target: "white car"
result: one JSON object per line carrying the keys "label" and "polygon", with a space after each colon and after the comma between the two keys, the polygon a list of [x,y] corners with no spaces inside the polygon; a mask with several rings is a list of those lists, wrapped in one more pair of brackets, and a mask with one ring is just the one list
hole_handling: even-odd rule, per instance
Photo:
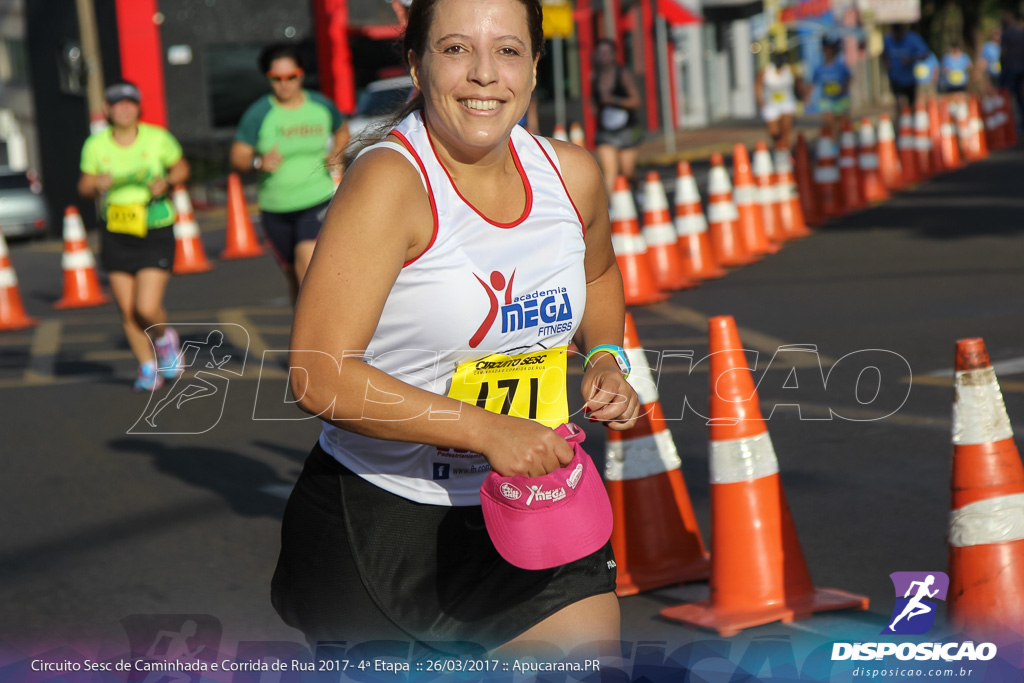
{"label": "white car", "polygon": [[410,76],[406,75],[370,82],[359,98],[355,115],[348,120],[348,126],[351,139],[349,146],[359,148],[365,146],[368,138],[378,132],[377,127],[388,120],[390,116],[396,113],[407,103],[414,93],[414,87]]}

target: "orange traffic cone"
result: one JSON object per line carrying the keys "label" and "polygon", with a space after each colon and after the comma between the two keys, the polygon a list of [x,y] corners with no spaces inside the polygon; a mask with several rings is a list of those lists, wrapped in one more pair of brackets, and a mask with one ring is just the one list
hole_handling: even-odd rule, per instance
{"label": "orange traffic cone", "polygon": [[710,446],[712,545],[711,600],[664,609],[660,614],[666,618],[717,631],[724,636],[736,635],[742,629],[780,620],[787,624],[818,611],[846,608],[868,609],[868,598],[832,589],[817,589],[813,586],[778,474],[777,459],[759,407],[758,396],[732,316],[719,316],[709,320],[711,397]]}
{"label": "orange traffic cone", "polygon": [[757,187],[757,203],[760,208],[765,236],[777,251],[787,239],[783,228],[781,212],[782,194],[784,190],[780,187],[773,167],[772,158],[767,145],[764,141],[758,141],[756,145],[752,163],[752,167],[755,183]]}
{"label": "orange traffic cone", "polygon": [[560,124],[554,126],[554,131],[552,136],[553,138],[562,141],[567,142],[569,141],[569,137],[564,126]]}
{"label": "orange traffic cone", "polygon": [[823,214],[827,217],[841,216],[843,212],[840,170],[836,165],[837,159],[835,144],[830,135],[827,128],[823,128],[817,143],[816,165],[814,173],[814,180],[817,188],[817,192]]}
{"label": "orange traffic cone", "polygon": [[870,119],[866,117],[861,120],[859,132],[860,152],[859,159],[860,181],[860,193],[865,202],[874,203],[886,200],[891,196],[885,186],[880,169],[878,147],[873,127]]}
{"label": "orange traffic cone", "polygon": [[820,225],[824,220],[811,165],[809,150],[802,132],[797,135],[797,141],[793,155],[793,167],[798,196],[806,223],[810,225]]}
{"label": "orange traffic cone", "polygon": [[775,167],[778,175],[777,190],[780,194],[780,212],[784,235],[787,240],[804,238],[812,233],[806,226],[801,196],[798,191],[793,170],[793,160],[789,150],[783,145],[776,148],[775,153]]}
{"label": "orange traffic cone", "polygon": [[930,162],[934,173],[941,173],[949,169],[944,166],[941,148],[941,124],[939,112],[938,98],[932,95],[928,100],[927,108],[929,124],[929,142]]}
{"label": "orange traffic cone", "polygon": [[660,406],[658,390],[636,331],[631,315],[626,313],[624,344],[631,366],[629,382],[637,392],[642,404],[641,415],[635,427],[624,431],[607,430],[607,450],[605,480],[612,506],[614,523],[611,540],[617,566],[617,595],[625,596],[683,582],[706,579],[709,574],[708,556],[680,467],[681,462]]}
{"label": "orange traffic cone", "polygon": [[64,275],[63,297],[53,305],[55,309],[81,308],[103,305],[111,300],[103,294],[100,284],[94,256],[87,242],[86,233],[82,219],[76,207],[70,205],[65,212],[63,228],[64,251],[62,257],[62,268]]}
{"label": "orange traffic cone", "polygon": [[944,99],[940,104],[939,109],[940,131],[940,151],[944,168],[951,170],[959,168],[962,164],[957,138],[954,133],[954,129],[950,117],[948,106]]}
{"label": "orange traffic cone", "polygon": [[569,139],[572,143],[582,147],[586,147],[585,131],[579,122],[574,122],[570,124],[569,133]]}
{"label": "orange traffic cone", "polygon": [[28,317],[23,306],[16,274],[11,264],[7,243],[1,231],[0,234],[0,331],[7,330],[17,330],[33,327],[39,324],[38,319]]}
{"label": "orange traffic cone", "polygon": [[724,276],[727,272],[715,262],[708,233],[708,223],[704,214],[697,185],[688,162],[682,161],[677,164],[677,175],[675,187],[675,217],[674,222],[678,239],[677,244],[681,252],[682,270],[686,276],[698,280],[711,279]]}
{"label": "orange traffic cone", "polygon": [[732,198],[732,187],[721,153],[714,153],[710,159],[711,167],[709,175],[707,217],[714,259],[720,266],[731,267],[740,266],[755,262],[757,258],[749,253],[745,244],[740,227],[738,212]]}
{"label": "orange traffic cone", "polygon": [[904,107],[899,120],[899,136],[898,145],[904,185],[919,182],[922,178],[919,167],[919,158],[917,152],[917,142],[914,130],[914,118],[909,107]]}
{"label": "orange traffic cone", "polygon": [[1007,628],[1024,636],[1024,491],[1024,471],[997,379],[982,339],[974,338],[957,341],[955,395],[953,418],[952,495],[949,538],[949,622],[961,629],[1005,632]]}
{"label": "orange traffic cone", "polygon": [[886,188],[894,193],[903,189],[904,185],[903,171],[900,161],[900,157],[897,149],[893,126],[888,114],[884,113],[880,116],[878,128],[878,158],[881,175]]}
{"label": "orange traffic cone", "polygon": [[857,143],[857,138],[852,128],[850,121],[844,119],[841,126],[840,143],[840,157],[839,161],[841,188],[845,210],[850,211],[863,208],[864,202],[861,193],[861,180],[858,166]]}
{"label": "orange traffic cone", "polygon": [[235,259],[261,256],[265,250],[260,246],[253,227],[244,195],[239,175],[235,172],[228,175],[227,194],[227,215],[226,248],[220,255],[220,259]]}
{"label": "orange traffic cone", "polygon": [[952,117],[955,119],[962,157],[965,162],[975,160],[977,152],[974,148],[973,124],[971,118],[969,105],[965,102],[950,102],[949,106]]}
{"label": "orange traffic cone", "polygon": [[213,265],[208,260],[201,240],[199,228],[196,222],[190,197],[186,188],[181,184],[174,188],[173,197],[177,218],[173,227],[176,245],[173,267],[174,274],[184,274],[205,272],[213,269]]}
{"label": "orange traffic cone", "polygon": [[640,229],[633,197],[625,177],[620,175],[616,178],[610,211],[612,240],[617,262],[622,278],[626,305],[640,305],[660,302],[668,298],[668,294],[658,290],[653,273],[653,265]]}
{"label": "orange traffic cone", "polygon": [[913,124],[917,155],[918,171],[922,179],[926,179],[936,174],[936,170],[932,168],[931,155],[930,123],[928,113],[922,101],[918,101],[915,108],[913,119]]}
{"label": "orange traffic cone", "polygon": [[658,288],[664,290],[677,290],[695,287],[697,282],[687,277],[683,271],[682,257],[677,245],[678,238],[670,213],[666,194],[657,171],[649,171],[646,176],[644,192],[643,235],[651,262],[655,283]]}
{"label": "orange traffic cone", "polygon": [[978,102],[975,96],[971,95],[969,99],[968,109],[969,113],[969,137],[972,153],[971,160],[977,160],[984,159],[989,155],[984,132],[984,126],[980,115]]}
{"label": "orange traffic cone", "polygon": [[741,233],[748,252],[757,257],[762,257],[766,254],[777,253],[781,247],[768,241],[765,231],[764,218],[758,199],[758,191],[754,181],[748,150],[742,143],[736,143],[733,152],[733,197],[738,213]]}

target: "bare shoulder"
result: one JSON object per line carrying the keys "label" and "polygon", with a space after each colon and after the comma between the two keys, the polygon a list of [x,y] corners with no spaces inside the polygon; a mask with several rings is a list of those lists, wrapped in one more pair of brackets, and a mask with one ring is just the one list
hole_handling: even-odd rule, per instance
{"label": "bare shoulder", "polygon": [[367,151],[355,159],[345,174],[339,192],[345,191],[348,186],[356,186],[361,196],[368,191],[374,196],[380,193],[393,196],[396,191],[412,192],[419,188],[419,192],[425,192],[418,171],[403,154],[387,146],[378,146]]}
{"label": "bare shoulder", "polygon": [[582,210],[584,206],[601,205],[605,194],[603,179],[600,168],[592,154],[586,149],[578,145],[553,139],[549,139],[558,158],[562,176],[573,202]]}

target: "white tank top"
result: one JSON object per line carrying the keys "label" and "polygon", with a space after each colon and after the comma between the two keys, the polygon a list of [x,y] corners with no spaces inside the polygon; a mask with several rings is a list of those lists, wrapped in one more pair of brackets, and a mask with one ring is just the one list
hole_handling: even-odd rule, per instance
{"label": "white tank top", "polygon": [[765,68],[762,84],[765,106],[795,103],[794,89],[795,77],[789,65],[785,64],[782,68],[778,68],[770,62]]}
{"label": "white tank top", "polygon": [[[398,150],[418,169],[434,213],[434,236],[423,255],[405,264],[389,294],[367,350],[369,364],[419,388],[446,395],[456,365],[495,353],[517,354],[568,345],[581,321],[586,302],[583,222],[562,181],[556,154],[549,142],[515,126],[509,144],[526,192],[526,207],[520,219],[504,225],[488,220],[461,196],[437,156],[419,111],[404,119],[392,133],[405,143]],[[427,504],[464,506],[479,504],[479,488],[490,467],[480,454],[419,444],[377,439],[349,432],[324,421],[320,441],[324,450],[362,478],[396,495]],[[386,142],[377,144],[394,149],[399,146]]]}

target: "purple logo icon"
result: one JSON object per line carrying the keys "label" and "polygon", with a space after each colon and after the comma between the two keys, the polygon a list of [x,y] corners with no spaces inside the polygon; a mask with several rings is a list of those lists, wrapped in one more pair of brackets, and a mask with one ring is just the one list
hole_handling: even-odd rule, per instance
{"label": "purple logo icon", "polygon": [[934,624],[937,608],[937,601],[946,601],[949,582],[948,574],[937,572],[894,572],[889,575],[893,582],[896,596],[895,605],[889,624],[881,633],[887,634],[917,635],[926,633]]}

